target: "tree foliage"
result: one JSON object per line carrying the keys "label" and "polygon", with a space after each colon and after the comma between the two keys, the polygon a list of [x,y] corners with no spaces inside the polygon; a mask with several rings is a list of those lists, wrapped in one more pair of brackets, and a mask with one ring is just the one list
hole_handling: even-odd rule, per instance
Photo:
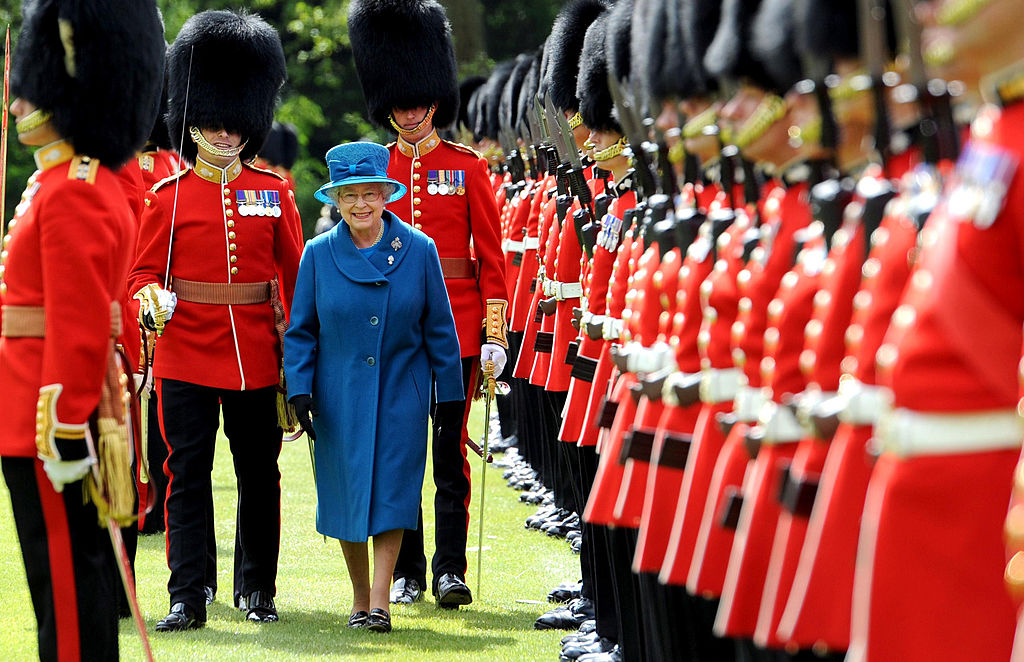
{"label": "tree foliage", "polygon": [[[283,89],[276,119],[296,125],[300,141],[300,156],[294,168],[297,200],[308,235],[319,214],[319,205],[311,194],[327,177],[323,156],[330,147],[343,141],[366,139],[387,142],[392,138],[385,131],[371,126],[366,117],[365,106],[354,68],[347,28],[348,0],[248,0],[243,3],[227,0],[156,0],[163,13],[168,43],[172,41],[183,23],[194,13],[208,9],[246,8],[259,14],[279,30],[288,66],[288,80]],[[533,49],[542,43],[562,2],[555,0],[441,0],[450,15],[462,75],[487,72],[494,62]],[[34,165],[30,151],[19,145],[12,125],[9,141],[5,219],[9,219]],[[12,26],[12,42],[16,40],[20,19],[19,3],[12,0],[0,0],[0,21]]]}

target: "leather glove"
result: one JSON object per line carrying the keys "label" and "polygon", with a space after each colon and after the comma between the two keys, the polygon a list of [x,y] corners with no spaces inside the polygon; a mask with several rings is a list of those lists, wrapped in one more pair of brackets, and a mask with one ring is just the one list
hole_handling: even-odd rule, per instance
{"label": "leather glove", "polygon": [[43,467],[52,484],[55,491],[60,494],[66,485],[81,480],[89,472],[92,465],[97,461],[92,456],[80,459],[72,460],[43,459]]}
{"label": "leather glove", "polygon": [[177,302],[177,297],[176,293],[161,288],[154,284],[148,284],[133,296],[140,301],[139,316],[140,323],[149,330],[162,333],[165,324],[172,318]]}
{"label": "leather glove", "polygon": [[494,377],[497,379],[503,371],[507,360],[505,350],[499,345],[491,343],[486,343],[481,346],[480,362],[482,367],[486,361],[491,360],[494,364]]}
{"label": "leather glove", "polygon": [[316,441],[316,434],[312,424],[312,418],[317,417],[319,413],[310,395],[304,394],[292,396],[289,401],[291,405],[295,408],[297,419],[301,428],[310,439]]}

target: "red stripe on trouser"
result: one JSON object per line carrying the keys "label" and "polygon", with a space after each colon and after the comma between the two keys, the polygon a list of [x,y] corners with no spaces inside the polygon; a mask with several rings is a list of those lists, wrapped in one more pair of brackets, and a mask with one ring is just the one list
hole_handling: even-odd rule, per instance
{"label": "red stripe on trouser", "polygon": [[169,565],[169,547],[170,543],[169,536],[169,529],[165,526],[168,521],[167,514],[167,501],[166,496],[171,494],[172,485],[174,477],[169,467],[168,462],[172,450],[165,430],[163,408],[163,394],[162,390],[163,382],[162,378],[154,378],[154,389],[156,390],[158,401],[158,424],[161,436],[168,451],[167,457],[164,462],[163,467],[163,472],[168,477],[168,481],[165,491],[165,496],[164,503],[160,505],[164,511],[165,533],[165,559]]}
{"label": "red stripe on trouser", "polygon": [[58,660],[76,661],[81,659],[81,648],[77,593],[72,554],[70,533],[63,496],[55,492],[50,481],[46,475],[41,461],[35,461],[34,465],[40,502],[46,529],[51,584],[53,599]]}

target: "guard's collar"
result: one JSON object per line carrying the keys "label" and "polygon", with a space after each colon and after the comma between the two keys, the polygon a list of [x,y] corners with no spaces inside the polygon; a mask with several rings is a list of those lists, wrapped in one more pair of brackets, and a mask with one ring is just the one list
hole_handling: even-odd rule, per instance
{"label": "guard's collar", "polygon": [[34,159],[37,166],[40,170],[46,170],[69,161],[74,157],[75,153],[74,147],[70,143],[65,140],[58,140],[42,147],[35,152]]}
{"label": "guard's collar", "polygon": [[411,158],[416,158],[424,156],[440,145],[441,141],[435,129],[428,135],[416,143],[410,143],[401,136],[398,136],[396,141],[399,151],[404,155]]}
{"label": "guard's collar", "polygon": [[243,168],[240,158],[236,157],[228,166],[221,168],[209,163],[197,155],[195,165],[193,169],[198,176],[205,180],[219,185],[223,183],[231,182],[241,174]]}

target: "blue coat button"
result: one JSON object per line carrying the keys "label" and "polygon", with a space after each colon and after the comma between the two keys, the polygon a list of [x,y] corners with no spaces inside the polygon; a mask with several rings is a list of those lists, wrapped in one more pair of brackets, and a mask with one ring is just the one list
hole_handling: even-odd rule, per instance
{"label": "blue coat button", "polygon": [[367,358],[367,363],[370,367],[375,365],[375,360],[373,356]]}
{"label": "blue coat button", "polygon": [[369,323],[373,326],[377,326],[379,322],[379,318],[376,316],[371,316],[370,320],[369,318]]}

